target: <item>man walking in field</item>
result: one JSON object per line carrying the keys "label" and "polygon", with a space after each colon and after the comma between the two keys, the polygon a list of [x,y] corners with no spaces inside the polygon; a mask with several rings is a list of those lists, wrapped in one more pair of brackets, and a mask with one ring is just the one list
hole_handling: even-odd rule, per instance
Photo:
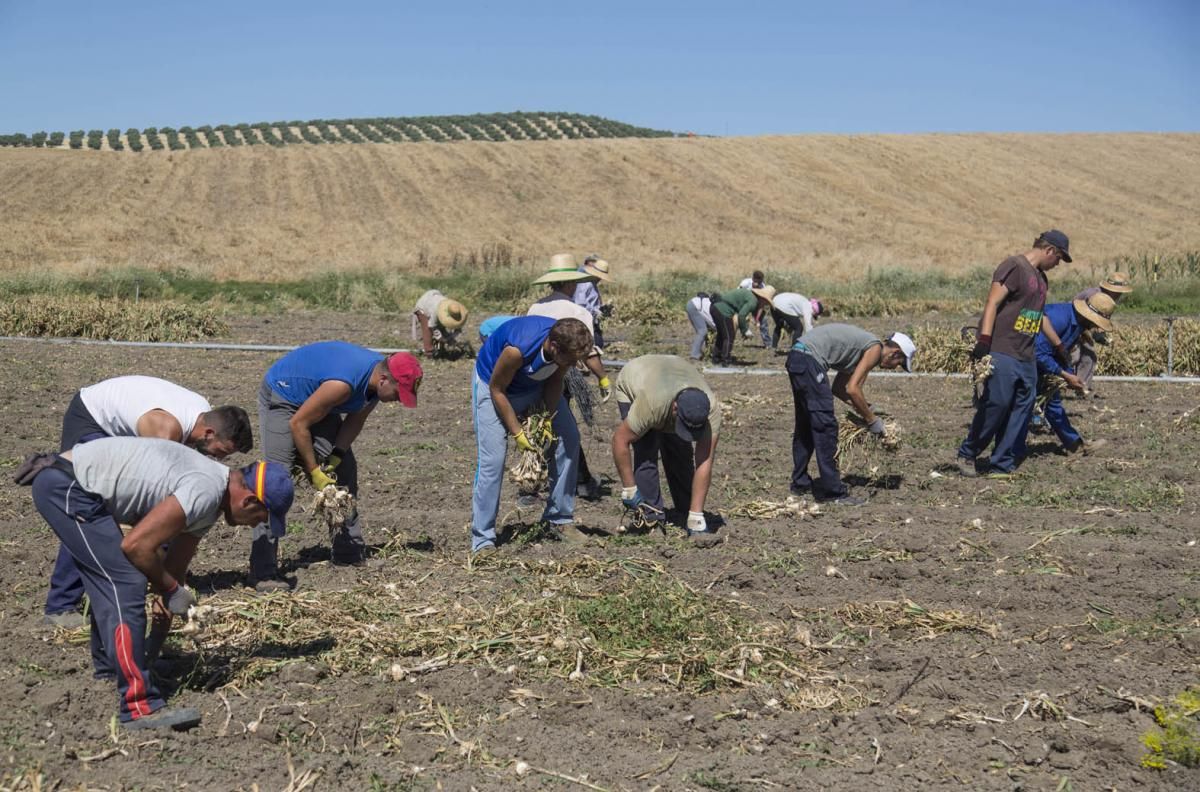
{"label": "man walking in field", "polygon": [[556,438],[549,473],[549,496],[541,519],[562,538],[577,542],[585,538],[573,524],[579,443],[578,427],[562,393],[566,371],[591,353],[592,335],[581,320],[528,316],[508,320],[493,331],[477,356],[472,383],[472,410],[477,443],[477,463],[472,502],[471,544],[473,553],[493,552],[496,547],[496,525],[509,435],[513,436],[519,451],[536,450],[522,428],[521,416],[541,406],[553,414],[552,429]]}
{"label": "man walking in field", "polygon": [[[317,492],[332,484],[347,488],[356,499],[358,494],[357,463],[352,446],[379,402],[397,402],[414,409],[423,373],[417,358],[403,351],[388,356],[342,341],[322,341],[297,348],[274,363],[265,374],[258,396],[261,445],[266,458],[289,469],[300,467]],[[278,575],[278,541],[287,529],[283,523],[261,523],[253,529],[250,562],[250,583],[259,591],[286,590],[290,585]],[[331,560],[336,564],[358,565],[365,560],[366,548],[357,507],[332,539]]]}
{"label": "man walking in field", "polygon": [[[229,525],[252,525],[263,520],[283,527],[294,496],[291,479],[284,466],[262,461],[235,471],[180,444],[161,439],[110,437],[79,444],[59,455],[42,455],[17,483],[32,484],[35,505],[76,563],[91,604],[91,649],[96,678],[116,680],[119,694],[119,721],[129,729],[191,728],[200,722],[200,712],[191,708],[167,708],[162,694],[145,666],[146,582],[161,599],[158,607],[176,616],[186,616],[196,599],[186,585],[187,570],[201,540],[221,514]],[[120,523],[132,524],[132,530],[123,537]],[[160,559],[159,548],[167,544],[166,556]]]}
{"label": "man walking in field", "polygon": [[1034,345],[1036,335],[1042,330],[1063,367],[1070,365],[1066,350],[1052,328],[1044,325],[1042,318],[1048,286],[1045,273],[1063,261],[1070,263],[1069,240],[1062,231],[1050,230],[1040,235],[1027,253],[1006,258],[994,272],[972,357],[975,361],[991,354],[992,372],[986,382],[967,436],[958,450],[957,466],[961,476],[977,476],[976,460],[994,440],[995,444],[987,469],[989,474],[1009,475],[1018,463],[1013,448],[1030,421],[1036,396],[1037,374]]}
{"label": "man walking in field", "polygon": [[[861,388],[874,368],[912,370],[916,348],[910,336],[897,332],[882,340],[864,329],[846,324],[830,324],[815,328],[794,344],[786,362],[794,399],[795,415],[791,493],[798,496],[812,495],[816,501],[849,506],[864,505],[865,499],[850,495],[840,476],[837,463],[838,423],[835,412],[834,397],[850,404],[875,438],[882,438],[885,430],[883,421],[873,411]],[[806,469],[815,453],[819,476],[815,482]],[[830,370],[837,373],[832,385],[827,377]]]}
{"label": "man walking in field", "polygon": [[432,289],[425,292],[418,300],[413,312],[412,339],[421,341],[423,354],[431,357],[439,346],[453,345],[457,343],[458,336],[469,315],[468,311],[462,303],[446,297],[440,290]]}
{"label": "man walking in field", "polygon": [[650,522],[665,520],[665,514],[658,469],[660,456],[676,513],[687,509],[686,528],[688,538],[703,548],[720,543],[720,538],[708,527],[704,508],[710,485],[721,420],[720,407],[715,395],[695,366],[674,355],[646,355],[630,361],[618,374],[616,386],[618,408],[622,419],[614,433],[612,442],[613,458],[622,486],[621,501],[626,508],[639,509]]}
{"label": "man walking in field", "polygon": [[[235,452],[246,453],[254,446],[248,414],[241,408],[234,406],[212,407],[203,396],[163,379],[132,375],[112,378],[81,389],[71,400],[63,419],[59,451],[68,451],[78,444],[105,437],[128,436],[165,439],[184,444],[211,457],[221,459]],[[65,547],[60,547],[51,578],[44,619],[47,624],[69,628],[82,626],[86,621],[80,611],[84,589],[83,580],[72,556]]]}

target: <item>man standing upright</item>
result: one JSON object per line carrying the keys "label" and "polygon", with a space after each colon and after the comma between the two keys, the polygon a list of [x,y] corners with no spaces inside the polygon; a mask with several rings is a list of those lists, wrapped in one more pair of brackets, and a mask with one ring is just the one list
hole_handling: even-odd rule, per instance
{"label": "man standing upright", "polygon": [[584,259],[579,271],[588,277],[580,282],[573,296],[574,302],[587,310],[592,315],[592,328],[595,347],[602,349],[604,344],[601,322],[602,317],[607,317],[611,312],[611,306],[602,302],[602,298],[598,289],[598,282],[611,282],[609,263],[593,254]]}
{"label": "man standing upright", "polygon": [[975,361],[991,354],[992,372],[986,382],[967,436],[958,450],[957,467],[962,476],[977,476],[976,459],[995,441],[987,472],[1007,476],[1018,464],[1013,446],[1023,434],[1032,414],[1037,388],[1037,369],[1034,346],[1037,334],[1042,330],[1064,368],[1070,365],[1068,354],[1052,327],[1042,321],[1048,285],[1045,273],[1063,261],[1071,263],[1068,237],[1061,231],[1051,230],[1039,235],[1028,252],[1005,259],[994,272],[972,356]]}
{"label": "man standing upright", "polygon": [[[298,465],[318,492],[331,483],[346,487],[356,498],[358,493],[357,463],[352,446],[378,402],[399,402],[410,409],[417,405],[417,393],[423,374],[420,364],[410,353],[400,352],[387,356],[347,342],[322,341],[297,348],[274,363],[265,374],[258,396],[261,444],[265,457],[290,469]],[[259,591],[282,590],[290,587],[278,572],[278,541],[284,534],[286,525],[261,523],[253,529],[250,562],[250,583]],[[356,508],[332,541],[331,561],[336,564],[362,564],[366,549]]]}
{"label": "man standing upright", "polygon": [[[246,411],[236,406],[212,407],[203,396],[168,381],[148,376],[132,375],[112,378],[83,388],[75,394],[64,415],[60,441],[60,452],[68,451],[78,444],[105,437],[133,436],[164,439],[184,444],[208,456],[221,459],[235,452],[246,453],[253,447],[251,426]],[[86,622],[80,611],[84,587],[83,580],[73,558],[65,547],[60,547],[52,574],[45,609],[45,623],[68,628],[81,626]]]}

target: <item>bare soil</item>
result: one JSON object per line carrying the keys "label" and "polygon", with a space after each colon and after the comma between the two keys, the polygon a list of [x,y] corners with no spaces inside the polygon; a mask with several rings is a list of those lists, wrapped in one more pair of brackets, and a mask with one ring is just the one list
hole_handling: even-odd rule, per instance
{"label": "bare soil", "polygon": [[[0,701],[0,786],[41,773],[44,787],[251,789],[335,789],[1004,789],[1200,789],[1200,770],[1142,770],[1140,738],[1154,723],[1140,702],[1166,698],[1197,681],[1200,662],[1200,576],[1197,571],[1200,428],[1180,417],[1200,402],[1194,386],[1103,384],[1100,399],[1067,402],[1084,436],[1110,441],[1096,455],[1067,459],[1043,435],[1034,439],[1032,456],[1013,480],[962,480],[948,469],[972,413],[963,380],[874,378],[866,384],[870,400],[904,426],[906,444],[897,454],[867,453],[849,460],[845,472],[870,504],[801,519],[735,517],[752,500],[784,501],[790,472],[791,396],[783,376],[712,376],[714,389],[735,406],[720,443],[709,509],[726,517],[725,543],[707,550],[689,546],[678,534],[604,537],[622,515],[614,495],[578,504],[578,519],[596,538],[582,546],[537,539],[529,527],[538,512],[515,510],[515,488],[507,487],[500,507],[515,535],[492,560],[475,566],[467,557],[474,442],[468,405],[469,362],[427,363],[419,409],[382,405],[356,445],[362,476],[361,510],[376,554],[366,568],[334,567],[303,487],[283,553],[299,587],[262,605],[370,603],[357,612],[332,612],[327,632],[301,640],[286,619],[264,620],[251,650],[173,638],[165,651],[176,704],[199,707],[205,722],[191,733],[133,737],[109,730],[116,703],[113,685],[91,679],[85,632],[49,631],[39,621],[56,543],[22,488],[0,490]],[[572,680],[574,649],[554,654],[553,637],[504,627],[510,609],[591,600],[634,579],[701,598],[716,612],[736,614],[747,635],[770,635],[770,645],[741,647],[745,675],[717,662],[707,690],[655,669],[632,679],[588,642],[582,678]],[[55,446],[63,410],[77,387],[120,373],[152,373],[197,389],[215,402],[250,406],[272,354],[0,344],[6,374],[0,404],[0,471],[7,475],[25,452]],[[205,539],[191,575],[204,603],[259,607],[243,585],[248,531],[221,525]],[[347,334],[342,317],[311,315],[240,323],[238,340],[275,342]],[[433,651],[390,657],[372,648],[425,637],[435,625],[475,636],[443,663]],[[584,435],[591,466],[613,483],[607,438],[617,412],[610,403]],[[379,321],[353,341],[381,345],[393,330]],[[756,659],[755,650],[788,663],[795,675]],[[781,368],[782,360],[757,351],[759,363]],[[389,670],[394,662],[412,671],[396,682]]]}

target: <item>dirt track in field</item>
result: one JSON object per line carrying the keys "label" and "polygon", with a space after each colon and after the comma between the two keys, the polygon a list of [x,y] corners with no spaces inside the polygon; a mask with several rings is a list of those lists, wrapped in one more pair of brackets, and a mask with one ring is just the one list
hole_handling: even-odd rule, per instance
{"label": "dirt track in field", "polygon": [[[198,730],[151,741],[107,733],[116,702],[112,685],[91,680],[85,633],[51,633],[38,625],[55,543],[22,488],[0,490],[0,701],[0,776],[39,767],[46,780],[102,788],[285,788],[293,772],[318,774],[315,789],[584,789],[550,772],[605,789],[923,788],[1028,789],[1189,788],[1200,784],[1196,771],[1140,769],[1141,738],[1154,721],[1128,701],[1171,696],[1199,678],[1200,608],[1197,562],[1200,425],[1178,419],[1200,403],[1196,386],[1104,384],[1101,399],[1067,402],[1084,436],[1110,440],[1098,455],[1067,460],[1041,435],[1019,476],[1009,481],[961,480],[946,470],[971,412],[963,380],[868,380],[868,398],[903,425],[907,443],[896,455],[859,456],[845,471],[872,502],[862,509],[826,512],[808,520],[734,517],[749,500],[784,500],[790,466],[790,397],[784,377],[712,377],[718,395],[737,404],[720,443],[710,509],[727,516],[726,543],[708,551],[690,547],[676,535],[598,539],[584,548],[516,537],[483,567],[466,563],[474,439],[467,405],[468,363],[429,364],[417,411],[384,404],[357,443],[368,540],[379,549],[368,569],[333,568],[315,520],[299,513],[282,547],[304,602],[328,604],[364,596],[380,609],[352,616],[390,634],[371,638],[331,629],[320,639],[301,640],[283,623],[262,625],[264,639],[242,654],[179,639],[167,646],[177,703],[200,707],[206,719]],[[657,672],[611,684],[617,665],[588,644],[583,679],[571,681],[574,651],[530,650],[524,634],[499,635],[504,609],[591,597],[601,592],[677,586],[772,641],[766,662],[744,650],[745,677],[724,665],[707,692]],[[120,373],[152,373],[197,389],[214,402],[250,405],[271,354],[68,347],[3,343],[4,399],[0,400],[0,467],[6,475],[25,452],[55,444],[62,412],[76,388]],[[244,530],[220,526],[207,537],[193,566],[193,582],[208,603],[256,602],[241,585],[248,547]],[[352,654],[354,642],[384,645],[457,620],[493,643],[471,647],[447,666],[393,681],[392,662],[411,669],[436,657]],[[243,322],[238,340],[279,342],[337,334],[338,317],[306,316],[279,332],[263,322]],[[594,470],[612,476],[605,436],[616,415],[608,404],[584,442]],[[580,504],[577,517],[586,528],[612,528],[621,514],[614,496]],[[354,341],[378,345],[395,336],[381,320]],[[794,676],[768,666],[784,655],[804,672]],[[495,607],[496,631],[474,617]],[[507,487],[500,512],[512,514],[515,491]],[[750,356],[777,367],[783,362],[758,352]],[[519,528],[537,515],[510,514]],[[519,778],[517,760],[536,768]],[[125,752],[83,762],[116,747]]]}

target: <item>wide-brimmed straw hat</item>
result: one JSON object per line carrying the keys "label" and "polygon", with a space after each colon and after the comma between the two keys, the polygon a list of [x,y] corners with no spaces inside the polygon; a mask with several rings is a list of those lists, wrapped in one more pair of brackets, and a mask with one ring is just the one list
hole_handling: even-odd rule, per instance
{"label": "wide-brimmed straw hat", "polygon": [[566,282],[576,282],[588,280],[594,276],[579,271],[573,254],[554,254],[550,260],[550,269],[532,283],[537,284],[548,284]]}
{"label": "wide-brimmed straw hat", "polygon": [[462,327],[468,318],[469,312],[463,304],[447,297],[441,301],[436,310],[436,322],[447,331],[455,331]]}
{"label": "wide-brimmed straw hat", "polygon": [[776,290],[773,286],[765,285],[760,288],[752,288],[750,291],[757,296],[765,300],[773,306],[773,300],[776,294]]}
{"label": "wide-brimmed straw hat", "polygon": [[1115,309],[1116,305],[1112,298],[1102,293],[1097,293],[1085,299],[1073,299],[1073,306],[1079,314],[1105,332],[1112,332],[1113,324],[1110,318]]}
{"label": "wide-brimmed straw hat", "polygon": [[1109,292],[1122,294],[1132,292],[1133,288],[1128,275],[1122,272],[1115,272],[1110,275],[1100,284],[1100,288]]}
{"label": "wide-brimmed straw hat", "polygon": [[581,271],[599,280],[607,282],[612,280],[610,274],[610,267],[608,261],[601,259],[586,260],[582,267]]}

